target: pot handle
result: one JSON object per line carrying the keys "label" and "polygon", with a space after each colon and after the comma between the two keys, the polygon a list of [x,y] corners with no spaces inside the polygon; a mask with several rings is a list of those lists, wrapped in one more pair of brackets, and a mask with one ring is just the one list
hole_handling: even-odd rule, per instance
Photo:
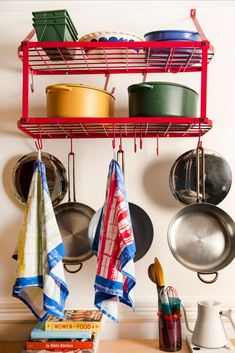
{"label": "pot handle", "polygon": [[132,87],[129,88],[129,92],[133,93],[137,88],[137,90],[140,89],[147,89],[152,90],[154,89],[154,85],[153,85],[142,83],[142,84],[138,86]]}
{"label": "pot handle", "polygon": [[46,93],[51,93],[56,90],[60,90],[71,91],[72,89],[72,87],[69,87],[65,85],[56,85],[56,87],[50,88],[46,88]]}
{"label": "pot handle", "polygon": [[71,270],[68,268],[66,263],[64,263],[63,266],[65,270],[69,273],[76,273],[80,271],[82,269],[83,265],[82,263],[78,263],[77,266],[78,264],[78,268],[75,270]]}
{"label": "pot handle", "polygon": [[[213,283],[217,280],[218,276],[218,272],[207,273],[203,273],[197,272],[197,275],[200,280],[204,283],[209,284]],[[214,278],[213,278],[210,280],[206,280],[201,276],[204,275],[215,275]]]}

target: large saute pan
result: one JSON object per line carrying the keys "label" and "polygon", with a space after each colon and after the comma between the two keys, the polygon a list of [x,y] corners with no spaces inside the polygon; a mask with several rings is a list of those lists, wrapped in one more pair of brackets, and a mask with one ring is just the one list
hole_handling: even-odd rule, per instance
{"label": "large saute pan", "polygon": [[[215,281],[218,275],[217,271],[221,270],[231,262],[235,256],[235,224],[228,214],[216,206],[206,203],[198,203],[184,207],[171,221],[168,228],[168,243],[171,251],[175,258],[184,266],[193,271],[197,272],[200,279],[206,283],[211,283]],[[214,274],[216,275],[212,281],[207,281],[200,276],[203,274]]]}
{"label": "large saute pan", "polygon": [[[199,279],[206,283],[212,283],[217,279],[218,271],[222,269],[230,263],[235,258],[235,223],[228,214],[218,207],[208,203],[200,202],[205,200],[205,184],[202,188],[202,198],[199,194],[199,179],[197,175],[197,191],[198,203],[189,205],[183,208],[171,221],[168,228],[168,242],[170,250],[176,259],[184,266],[193,271],[197,272]],[[214,274],[213,280],[206,280],[201,276],[205,274]],[[199,163],[199,153],[202,152],[202,160],[204,160],[203,155],[203,149],[197,149],[197,163]],[[202,162],[203,174],[205,174],[205,164]]]}
{"label": "large saute pan", "polygon": [[[68,202],[55,207],[54,211],[64,244],[66,255],[63,260],[64,267],[68,272],[73,273],[78,272],[82,268],[83,262],[89,259],[94,255],[88,237],[88,227],[91,219],[95,212],[92,208],[82,203],[76,202],[75,189],[75,178],[74,157],[74,153],[70,152],[68,158],[69,186],[69,193]],[[67,265],[79,265],[75,270],[70,270]],[[72,175],[73,185],[71,185],[71,171],[70,173],[71,165],[70,159],[72,159]],[[71,203],[71,186],[73,186],[73,200]]]}
{"label": "large saute pan", "polygon": [[46,87],[47,101],[47,117],[70,117],[72,118],[77,117],[113,117],[114,113],[114,103],[115,99],[113,95],[106,91],[96,87],[79,84],[73,84],[64,83],[60,84],[56,84]]}
{"label": "large saute pan", "polygon": [[[150,218],[146,212],[139,206],[135,204],[129,202],[129,206],[130,214],[136,246],[136,253],[134,259],[135,262],[141,259],[148,251],[151,245],[153,240],[153,236],[154,232],[152,223]],[[102,208],[100,208],[95,214],[92,218],[88,230],[89,238],[91,245],[95,237],[96,231],[99,231],[101,222],[101,216]],[[124,172],[124,152],[120,149],[117,154],[119,163],[121,163],[123,174]]]}
{"label": "large saute pan", "polygon": [[144,83],[135,84],[128,87],[129,99],[129,116],[132,117],[144,116],[148,117],[161,116],[186,116],[193,117],[197,115],[197,108],[198,94],[191,88],[179,84],[167,82],[146,82]]}
{"label": "large saute pan", "polygon": [[[202,186],[202,178],[204,178],[205,188],[205,201],[215,205],[219,204],[227,195],[230,189],[232,181],[232,175],[231,170],[226,160],[216,152],[204,148],[205,170],[204,175],[199,175],[199,185]],[[177,200],[186,205],[198,202],[197,201],[197,150],[195,149],[186,152],[179,157],[174,163],[171,168],[169,178],[169,183],[172,193]]]}
{"label": "large saute pan", "polygon": [[[46,169],[46,174],[48,186],[53,205],[54,206],[58,205],[62,200],[66,194],[68,185],[67,172],[63,164],[54,156],[48,153],[42,152],[41,155],[42,160],[45,165]],[[18,160],[13,169],[11,177],[11,184],[13,192],[17,199],[21,204],[25,204],[27,200],[30,185],[34,169],[34,164],[37,158],[37,152],[33,152],[23,156]]]}

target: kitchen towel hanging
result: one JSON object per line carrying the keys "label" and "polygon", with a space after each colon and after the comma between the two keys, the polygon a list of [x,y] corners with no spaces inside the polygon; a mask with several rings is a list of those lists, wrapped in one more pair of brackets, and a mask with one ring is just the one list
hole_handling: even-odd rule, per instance
{"label": "kitchen towel hanging", "polygon": [[38,319],[44,320],[49,313],[63,319],[65,301],[68,295],[68,289],[65,281],[62,260],[64,256],[64,247],[56,220],[48,188],[46,177],[45,166],[39,158],[35,163],[34,172],[31,183],[28,197],[24,212],[24,222],[19,236],[18,245],[18,258],[16,272],[16,280],[13,289],[12,295],[23,301],[31,310]]}
{"label": "kitchen towel hanging", "polygon": [[97,246],[97,237],[98,235],[97,270],[94,287],[95,287],[95,306],[114,321],[118,322],[118,303],[119,301],[133,308],[134,311],[134,305],[133,288],[136,283],[133,260],[136,250],[127,197],[124,182],[124,177],[120,167],[116,160],[112,160],[109,166],[109,170],[106,189],[106,196],[103,208],[101,223],[99,230],[99,234],[96,234],[93,246]]}

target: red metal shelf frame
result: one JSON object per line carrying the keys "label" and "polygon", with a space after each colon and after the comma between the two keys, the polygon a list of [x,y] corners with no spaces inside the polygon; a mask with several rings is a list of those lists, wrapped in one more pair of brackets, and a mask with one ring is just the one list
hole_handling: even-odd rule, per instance
{"label": "red metal shelf frame", "polygon": [[[190,15],[202,41],[187,42],[179,41],[145,42],[39,42],[31,41],[36,31],[32,30],[22,43],[18,50],[18,55],[22,62],[22,117],[18,122],[18,128],[26,134],[34,138],[66,138],[70,137],[81,138],[106,138],[113,137],[116,131],[122,131],[123,137],[193,137],[205,134],[212,126],[212,121],[206,117],[207,89],[207,67],[214,54],[214,49],[206,38],[196,18],[196,11],[192,9]],[[53,118],[29,117],[29,75],[65,75],[104,74],[106,78],[105,89],[111,74],[120,74],[141,73],[145,81],[147,73],[165,73],[168,72],[201,72],[201,90],[200,117],[173,117],[103,118]],[[55,50],[56,59],[61,58],[54,61],[52,56],[48,57],[44,50],[49,48]],[[73,59],[68,54],[68,48],[73,50]]]}

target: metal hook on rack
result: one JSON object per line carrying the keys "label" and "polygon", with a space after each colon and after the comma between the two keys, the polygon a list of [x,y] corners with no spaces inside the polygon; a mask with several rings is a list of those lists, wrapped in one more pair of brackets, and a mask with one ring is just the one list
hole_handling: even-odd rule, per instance
{"label": "metal hook on rack", "polygon": [[119,137],[120,141],[119,148],[120,151],[123,151],[122,146],[122,130],[120,126]]}
{"label": "metal hook on rack", "polygon": [[199,132],[198,141],[197,148],[201,148],[202,147],[201,134],[202,136],[201,127],[201,122],[199,122]]}
{"label": "metal hook on rack", "polygon": [[115,124],[113,124],[113,135],[112,144],[113,152],[116,146],[115,135]]}
{"label": "metal hook on rack", "polygon": [[140,149],[141,151],[143,146],[142,135],[142,125],[140,125]]}
{"label": "metal hook on rack", "polygon": [[31,88],[31,92],[34,93],[34,86],[33,73],[31,69],[30,72],[31,76],[30,74],[31,78],[31,82],[30,86]]}
{"label": "metal hook on rack", "polygon": [[136,153],[137,152],[137,148],[136,137],[136,126],[134,129],[134,152]]}
{"label": "metal hook on rack", "polygon": [[[110,77],[110,73],[106,73],[105,75],[105,79],[104,90],[107,91],[108,84]],[[113,87],[110,93],[112,96],[114,93],[116,88],[114,87]]]}
{"label": "metal hook on rack", "polygon": [[71,131],[70,138],[70,154],[73,155],[74,154],[73,149],[73,140],[72,133]]}
{"label": "metal hook on rack", "polygon": [[156,151],[156,155],[159,156],[159,135],[157,131],[157,142]]}
{"label": "metal hook on rack", "polygon": [[42,144],[41,131],[41,127],[39,124],[38,129],[38,137],[36,141],[35,142],[35,146],[38,152],[38,159],[41,160],[41,151],[43,146]]}
{"label": "metal hook on rack", "polygon": [[145,72],[141,75],[143,76],[142,82],[144,83],[146,80],[147,76],[147,72]]}

